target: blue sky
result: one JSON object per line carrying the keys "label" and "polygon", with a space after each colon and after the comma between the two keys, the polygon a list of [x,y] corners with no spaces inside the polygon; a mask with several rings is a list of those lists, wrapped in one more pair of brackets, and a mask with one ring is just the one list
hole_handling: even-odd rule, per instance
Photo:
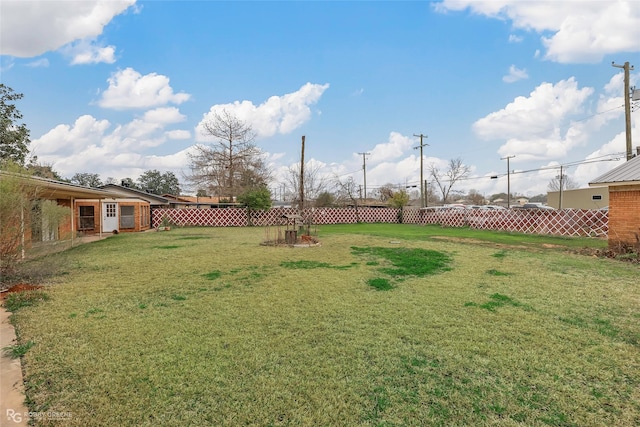
{"label": "blue sky", "polygon": [[[306,135],[305,159],[327,177],[351,175],[362,184],[362,152],[367,152],[367,185],[370,192],[381,184],[419,183],[420,163],[417,134],[427,134],[423,163],[444,167],[450,159],[460,158],[472,168],[471,178],[454,187],[464,192],[472,188],[487,195],[506,191],[506,162],[500,158],[511,156],[511,170],[518,172],[583,161],[619,158],[625,147],[622,70],[611,66],[611,62],[636,64],[630,82],[640,87],[640,2],[634,1],[385,1],[233,1],[0,1],[0,66],[2,83],[25,95],[18,105],[32,134],[31,152],[67,178],[78,172],[98,173],[104,178],[136,178],[147,169],[188,173],[188,153],[194,145],[212,143],[201,133],[201,123],[211,111],[227,109],[253,126],[257,146],[265,152],[275,172],[274,188],[284,181],[287,169],[299,160],[301,135]],[[511,191],[531,195],[545,192],[548,183],[559,171],[550,169],[512,175]],[[591,162],[566,168],[566,173],[581,186],[623,161]],[[640,144],[640,105],[632,115],[634,147]]]}

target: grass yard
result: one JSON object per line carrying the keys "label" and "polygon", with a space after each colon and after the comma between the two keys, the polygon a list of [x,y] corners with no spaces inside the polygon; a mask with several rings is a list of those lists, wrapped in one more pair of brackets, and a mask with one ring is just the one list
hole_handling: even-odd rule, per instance
{"label": "grass yard", "polygon": [[[566,249],[607,244],[597,240],[549,238],[407,225],[362,225],[320,226],[321,247],[303,248],[260,246],[266,231],[260,228],[187,228],[155,233],[121,234],[29,263],[31,269],[59,266],[56,274],[40,293],[13,296],[10,302],[21,346],[30,411],[56,411],[70,414],[63,425],[78,426],[299,426],[625,426],[640,425],[640,270],[639,265],[575,254]],[[52,420],[42,419],[36,425],[59,424]]]}

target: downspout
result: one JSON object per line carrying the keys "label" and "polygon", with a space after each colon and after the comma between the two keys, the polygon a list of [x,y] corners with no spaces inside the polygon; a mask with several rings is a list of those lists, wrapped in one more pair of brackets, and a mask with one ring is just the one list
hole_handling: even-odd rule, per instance
{"label": "downspout", "polygon": [[75,200],[73,196],[71,196],[70,202],[71,216],[71,247],[75,246],[74,245],[75,225]]}

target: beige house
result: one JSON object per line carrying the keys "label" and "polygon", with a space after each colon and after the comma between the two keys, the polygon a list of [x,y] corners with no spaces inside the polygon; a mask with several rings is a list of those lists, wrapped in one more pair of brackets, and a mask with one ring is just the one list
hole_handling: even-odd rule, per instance
{"label": "beige house", "polygon": [[609,206],[609,191],[607,186],[595,186],[593,187],[559,191],[547,192],[547,205],[557,209],[599,209]]}

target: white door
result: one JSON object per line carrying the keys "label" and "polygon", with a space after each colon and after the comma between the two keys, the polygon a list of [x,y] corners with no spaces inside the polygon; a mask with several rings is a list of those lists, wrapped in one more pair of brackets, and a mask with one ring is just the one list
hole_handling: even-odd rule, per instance
{"label": "white door", "polygon": [[113,202],[106,202],[102,204],[102,231],[106,233],[113,232],[114,230],[118,230],[117,205],[117,203]]}

